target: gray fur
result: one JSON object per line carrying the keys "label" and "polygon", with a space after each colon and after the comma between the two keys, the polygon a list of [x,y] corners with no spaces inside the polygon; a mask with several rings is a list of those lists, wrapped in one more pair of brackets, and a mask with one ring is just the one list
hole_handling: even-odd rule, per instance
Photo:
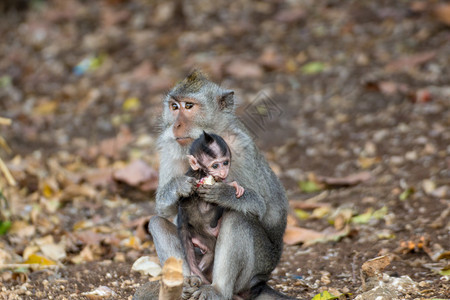
{"label": "gray fur", "polygon": [[[189,146],[182,147],[175,140],[172,130],[173,118],[167,104],[170,98],[179,99],[189,98],[197,100],[202,106],[203,114],[198,116],[189,134],[192,139],[198,138],[203,130],[222,136],[228,144],[232,152],[232,167],[229,176],[230,180],[236,180],[245,190],[244,195],[237,200],[234,187],[224,184],[216,184],[208,188],[200,188],[199,192],[205,200],[230,209],[223,217],[216,245],[212,284],[202,286],[193,295],[199,299],[232,299],[233,295],[248,291],[254,286],[267,281],[280,258],[282,250],[282,239],[286,224],[288,205],[284,189],[263,156],[259,151],[245,128],[234,114],[234,103],[232,91],[226,90],[209,81],[199,72],[177,84],[164,101],[164,109],[158,146],[161,160],[159,185],[156,196],[156,208],[159,215],[165,218],[176,215],[179,196],[192,192],[193,184],[184,174],[188,168],[187,156]],[[162,264],[171,255],[184,259],[175,226],[158,218],[156,222],[150,222],[149,230],[152,234],[157,252]],[[185,270],[185,276],[190,274]]]}

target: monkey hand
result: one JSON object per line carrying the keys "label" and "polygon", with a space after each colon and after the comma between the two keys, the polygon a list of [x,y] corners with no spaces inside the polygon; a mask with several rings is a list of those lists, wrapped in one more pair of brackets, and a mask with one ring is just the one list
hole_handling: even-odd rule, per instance
{"label": "monkey hand", "polygon": [[207,202],[216,204],[220,206],[246,214],[250,214],[256,216],[261,220],[263,219],[266,213],[266,205],[263,198],[252,190],[247,188],[244,192],[242,187],[242,194],[235,187],[223,182],[218,182],[210,186],[204,185],[198,188],[197,192],[202,199]]}
{"label": "monkey hand", "polygon": [[231,197],[235,197],[235,188],[225,183],[221,182],[217,182],[212,185],[203,185],[199,187],[197,191],[204,201],[217,204],[228,201]]}
{"label": "monkey hand", "polygon": [[209,285],[202,285],[198,290],[193,293],[193,297],[194,299],[203,300],[221,300],[226,299],[218,293],[214,288],[213,286]]}
{"label": "monkey hand", "polygon": [[187,197],[191,194],[192,194],[194,189],[195,189],[197,183],[195,178],[187,176],[181,176],[177,178],[176,185],[176,192],[179,197]]}
{"label": "monkey hand", "polygon": [[232,181],[234,182],[229,183],[229,185],[234,187],[236,190],[236,198],[240,198],[244,193],[244,191],[245,191],[243,187],[239,185],[236,181]]}

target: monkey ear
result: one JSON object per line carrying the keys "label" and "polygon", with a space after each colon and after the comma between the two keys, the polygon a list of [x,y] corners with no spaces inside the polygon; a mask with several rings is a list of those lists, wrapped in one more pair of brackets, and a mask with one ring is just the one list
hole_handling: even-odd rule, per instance
{"label": "monkey ear", "polygon": [[191,167],[194,171],[198,170],[200,168],[200,164],[199,166],[197,159],[192,155],[187,155],[188,159],[189,159],[189,163]]}
{"label": "monkey ear", "polygon": [[234,91],[228,90],[229,91],[224,91],[222,94],[218,96],[218,100],[219,106],[221,110],[227,108],[232,108],[234,104]]}

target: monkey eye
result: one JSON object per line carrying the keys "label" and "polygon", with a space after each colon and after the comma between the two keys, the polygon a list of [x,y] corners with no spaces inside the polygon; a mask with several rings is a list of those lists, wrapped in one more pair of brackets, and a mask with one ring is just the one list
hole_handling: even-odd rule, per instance
{"label": "monkey eye", "polygon": [[225,166],[229,165],[229,161],[227,160],[223,162],[224,167]]}
{"label": "monkey eye", "polygon": [[173,110],[177,110],[179,107],[177,103],[173,102],[170,104],[171,109]]}
{"label": "monkey eye", "polygon": [[216,169],[220,166],[216,163],[214,163],[212,166],[213,169]]}
{"label": "monkey eye", "polygon": [[184,107],[186,108],[184,109],[189,109],[193,108],[194,104],[195,103],[187,102],[186,102]]}

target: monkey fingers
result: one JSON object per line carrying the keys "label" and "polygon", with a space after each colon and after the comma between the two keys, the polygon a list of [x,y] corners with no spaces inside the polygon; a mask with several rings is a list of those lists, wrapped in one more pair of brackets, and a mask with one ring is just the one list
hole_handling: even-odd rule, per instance
{"label": "monkey fingers", "polygon": [[215,290],[213,286],[209,285],[203,285],[196,291],[193,294],[194,299],[203,300],[223,300],[224,298]]}
{"label": "monkey fingers", "polygon": [[177,184],[176,189],[177,194],[182,197],[188,197],[193,191],[196,186],[196,179],[192,177],[186,176],[180,176],[176,183]]}
{"label": "monkey fingers", "polygon": [[[235,189],[227,184],[221,183],[217,183],[215,184],[210,186],[206,185],[199,187],[197,191],[200,196],[204,201],[212,203],[220,204],[225,201],[231,197],[235,197]],[[223,198],[224,200],[221,199]]]}
{"label": "monkey fingers", "polygon": [[200,277],[193,275],[189,276],[186,276],[184,279],[182,295],[182,299],[185,300],[194,299],[193,297],[193,293],[198,290],[201,285],[202,285],[202,281]]}

